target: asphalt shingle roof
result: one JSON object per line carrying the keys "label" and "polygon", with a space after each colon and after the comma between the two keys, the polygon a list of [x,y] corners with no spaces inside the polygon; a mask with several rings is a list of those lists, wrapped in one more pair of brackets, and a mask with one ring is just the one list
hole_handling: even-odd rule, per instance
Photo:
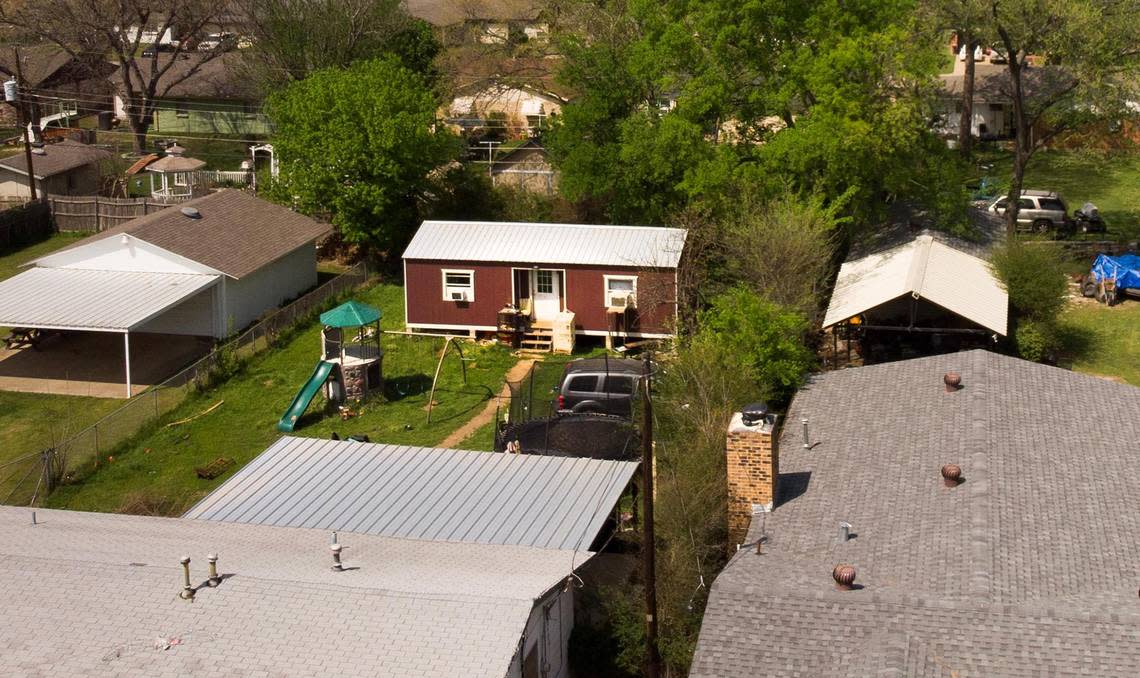
{"label": "asphalt shingle roof", "polygon": [[[108,151],[71,140],[64,140],[57,143],[44,145],[44,155],[32,153],[32,165],[36,179],[42,179],[60,174],[76,168],[110,159],[113,154]],[[0,160],[0,166],[27,176],[27,164],[26,153],[21,152],[4,158]]]}
{"label": "asphalt shingle roof", "polygon": [[[360,535],[339,535],[347,571],[331,572],[330,534],[326,531],[37,509],[38,525],[33,525],[29,508],[0,507],[0,594],[5,622],[0,625],[0,674],[7,676],[257,676],[454,676],[500,678],[506,674],[535,601],[560,585],[572,567],[569,552],[512,547],[438,543]],[[217,552],[219,572],[227,578],[216,588],[201,587],[192,603],[181,599],[181,556],[190,555],[193,586],[207,579],[206,555]]]}
{"label": "asphalt shingle roof", "polygon": [[[273,204],[241,190],[227,189],[128,221],[82,240],[63,250],[78,248],[98,240],[126,233],[146,242],[239,279],[254,272],[327,233],[330,227],[280,205]],[[183,208],[196,208],[201,216],[193,220],[183,213]]]}
{"label": "asphalt shingle roof", "polygon": [[[794,399],[780,443],[781,498],[774,512],[755,518],[749,539],[767,535],[764,554],[740,550],[713,585],[691,676],[829,676],[886,675],[943,676],[1140,675],[1140,466],[1136,446],[1140,436],[1140,389],[980,350],[827,373],[814,378]],[[856,566],[860,591],[836,591],[829,573],[839,562]],[[961,465],[965,482],[954,489],[943,488],[939,471],[946,462]],[[950,369],[961,373],[964,389],[946,394],[941,379]],[[841,545],[835,538],[839,521],[849,522],[856,537]],[[808,418],[812,449],[802,448],[801,418]]]}

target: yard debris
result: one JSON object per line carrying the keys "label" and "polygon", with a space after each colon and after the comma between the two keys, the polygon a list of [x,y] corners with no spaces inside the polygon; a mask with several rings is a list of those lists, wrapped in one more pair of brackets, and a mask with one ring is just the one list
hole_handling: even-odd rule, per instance
{"label": "yard debris", "polygon": [[216,409],[225,402],[223,399],[201,412],[193,416],[166,424],[166,427],[169,428],[188,423],[208,414]]}
{"label": "yard debris", "polygon": [[219,476],[235,463],[233,459],[219,458],[206,465],[196,468],[196,473],[199,478],[206,479],[213,479]]}
{"label": "yard debris", "polygon": [[352,410],[348,405],[343,405],[338,407],[339,413],[342,420],[347,420],[360,414],[359,410]]}

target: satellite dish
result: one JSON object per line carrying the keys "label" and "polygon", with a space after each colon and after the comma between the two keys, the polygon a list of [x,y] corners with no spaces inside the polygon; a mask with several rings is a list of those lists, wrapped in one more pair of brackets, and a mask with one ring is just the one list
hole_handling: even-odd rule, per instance
{"label": "satellite dish", "polygon": [[192,219],[197,219],[201,218],[201,213],[197,208],[186,206],[188,207],[182,207],[180,211],[185,216]]}

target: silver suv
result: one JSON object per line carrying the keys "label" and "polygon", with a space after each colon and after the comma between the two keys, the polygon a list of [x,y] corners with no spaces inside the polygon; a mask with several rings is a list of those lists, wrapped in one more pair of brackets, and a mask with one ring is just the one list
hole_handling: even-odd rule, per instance
{"label": "silver suv", "polygon": [[[1030,190],[1023,190],[1019,201],[1018,224],[1018,231],[1045,233],[1051,230],[1066,231],[1070,221],[1067,205],[1061,196],[1054,191]],[[1007,197],[1000,197],[987,208],[991,212],[1004,217],[1008,201]]]}

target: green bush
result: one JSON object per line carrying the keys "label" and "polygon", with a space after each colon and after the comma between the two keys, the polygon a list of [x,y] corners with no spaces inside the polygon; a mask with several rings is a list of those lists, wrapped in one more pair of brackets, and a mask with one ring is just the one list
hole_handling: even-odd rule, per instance
{"label": "green bush", "polygon": [[811,326],[803,315],[764,298],[744,286],[737,286],[713,299],[709,308],[700,314],[694,344],[705,345],[715,354],[719,354],[718,362],[727,369],[738,369],[749,375],[759,386],[765,397],[778,400],[788,397],[801,383],[814,364],[814,354],[804,341]]}
{"label": "green bush", "polygon": [[1068,291],[1068,284],[1064,271],[1062,253],[1057,246],[1047,243],[1027,243],[1014,239],[994,251],[991,261],[993,271],[1008,293],[1011,307],[1018,316],[1026,317],[1039,322],[1053,322],[1064,307]]}
{"label": "green bush", "polygon": [[1027,319],[1017,323],[1014,336],[1017,352],[1020,357],[1036,362],[1042,362],[1052,357],[1058,345],[1058,333],[1055,324]]}

